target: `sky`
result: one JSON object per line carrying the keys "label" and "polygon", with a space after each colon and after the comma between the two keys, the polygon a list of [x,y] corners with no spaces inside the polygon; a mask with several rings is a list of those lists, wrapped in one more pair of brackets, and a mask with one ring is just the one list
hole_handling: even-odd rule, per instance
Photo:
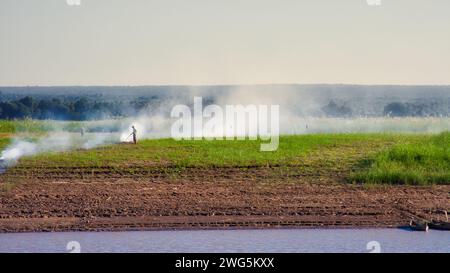
{"label": "sky", "polygon": [[450,0],[382,0],[379,6],[368,5],[367,0],[104,0],[81,0],[81,5],[68,5],[67,0],[0,0],[0,86],[55,85],[205,85],[224,84],[313,83],[450,85]]}

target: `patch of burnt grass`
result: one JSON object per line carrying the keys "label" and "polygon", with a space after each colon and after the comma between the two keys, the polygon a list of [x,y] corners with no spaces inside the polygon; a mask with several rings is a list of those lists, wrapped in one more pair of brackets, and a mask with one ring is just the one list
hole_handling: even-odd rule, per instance
{"label": "patch of burnt grass", "polygon": [[366,160],[362,165],[365,165],[361,171],[357,171],[351,176],[350,180],[360,183],[383,184],[429,185],[436,184],[450,184],[450,133],[446,132],[439,135],[424,137],[417,141],[403,142],[381,152],[369,161]]}

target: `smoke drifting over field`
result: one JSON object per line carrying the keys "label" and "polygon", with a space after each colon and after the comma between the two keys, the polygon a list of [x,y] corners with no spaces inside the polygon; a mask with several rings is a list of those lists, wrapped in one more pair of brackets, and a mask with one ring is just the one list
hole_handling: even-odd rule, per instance
{"label": "smoke drifting over field", "polygon": [[137,129],[139,139],[143,139],[163,137],[170,137],[170,120],[161,116],[148,116],[146,113],[135,117],[119,120],[95,121],[80,125],[85,131],[84,135],[81,135],[81,130],[77,132],[73,132],[65,131],[59,122],[53,122],[52,131],[45,132],[40,137],[33,134],[22,133],[17,137],[12,140],[11,144],[4,149],[0,155],[0,173],[2,168],[14,165],[21,157],[50,152],[62,152],[77,149],[91,149],[110,144],[125,142],[131,142],[132,138],[130,136],[132,124]]}
{"label": "smoke drifting over field", "polygon": [[105,136],[101,134],[94,137],[90,136],[87,136],[83,139],[79,136],[73,133],[61,132],[50,132],[44,137],[40,137],[36,139],[31,139],[19,137],[14,139],[10,145],[1,153],[0,160],[5,165],[11,165],[16,163],[18,159],[24,156],[28,156],[40,153],[51,152],[58,152],[81,148],[90,149],[109,143],[113,143],[113,138],[110,136]]}
{"label": "smoke drifting over field", "polygon": [[[434,133],[450,130],[449,108],[450,102],[450,89],[445,87],[440,88],[410,87],[360,87],[350,86],[343,91],[342,86],[308,86],[299,91],[299,86],[285,86],[246,86],[224,87],[186,87],[180,91],[156,92],[148,92],[154,100],[132,117],[99,121],[80,122],[86,132],[83,137],[78,129],[68,130],[58,122],[50,122],[49,130],[40,135],[28,135],[23,133],[14,139],[8,147],[1,152],[0,159],[1,164],[13,165],[22,157],[41,153],[66,151],[74,149],[91,149],[108,144],[131,141],[131,125],[135,126],[138,132],[138,139],[170,137],[170,130],[174,120],[169,114],[175,105],[184,104],[192,108],[194,95],[203,97],[203,106],[214,104],[224,107],[226,105],[279,105],[280,113],[280,134],[344,133],[355,132],[421,132]],[[390,113],[383,113],[386,105],[395,102],[403,103],[404,107],[393,105],[392,110],[405,111],[417,110],[423,116],[407,117],[388,117]],[[119,100],[121,92],[112,92],[108,95],[100,95],[106,100]],[[439,110],[436,115],[426,114],[429,109]],[[134,95],[143,97],[145,92],[141,90]]]}
{"label": "smoke drifting over field", "polygon": [[1,160],[8,161],[6,162],[14,161],[23,156],[34,154],[37,150],[38,145],[35,143],[28,142],[24,141],[19,141],[15,140],[11,146],[2,152],[0,159]]}

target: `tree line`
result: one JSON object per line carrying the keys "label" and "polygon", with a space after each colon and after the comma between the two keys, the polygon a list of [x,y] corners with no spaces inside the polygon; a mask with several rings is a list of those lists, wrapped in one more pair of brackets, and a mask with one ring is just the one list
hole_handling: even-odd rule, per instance
{"label": "tree line", "polygon": [[58,98],[44,99],[36,99],[30,96],[16,100],[0,102],[0,119],[23,119],[27,118],[38,119],[69,120],[86,120],[105,119],[117,117],[130,116],[146,107],[149,103],[149,99],[136,99],[130,102],[118,101],[102,101],[94,100],[84,97],[73,100],[66,100]]}
{"label": "tree line", "polygon": [[[439,103],[435,101],[431,101],[427,103],[394,102],[387,103],[384,107],[382,115],[390,117],[442,117],[440,116],[446,117],[450,116],[450,110],[447,103]],[[332,117],[350,117],[354,115],[352,108],[344,104],[339,104],[331,100],[328,104],[321,108],[322,112],[327,116]]]}
{"label": "tree line", "polygon": [[[26,96],[20,99],[0,101],[0,119],[28,119],[77,120],[81,121],[86,120],[94,120],[133,116],[145,109],[148,112],[156,111],[161,105],[165,105],[164,101],[164,97],[153,96],[149,97],[139,97],[128,100],[113,98],[115,99],[104,99],[96,97],[79,97],[71,98],[57,97],[37,98],[30,96]],[[412,102],[389,102],[385,104],[384,108],[373,116],[407,117],[446,116],[450,116],[450,108],[445,100],[440,102],[434,101],[410,103]],[[358,106],[354,104],[350,106],[347,101],[339,103],[331,100],[314,115],[333,117],[351,117],[359,114],[353,108]],[[208,98],[205,103],[208,104],[215,104],[214,98]]]}

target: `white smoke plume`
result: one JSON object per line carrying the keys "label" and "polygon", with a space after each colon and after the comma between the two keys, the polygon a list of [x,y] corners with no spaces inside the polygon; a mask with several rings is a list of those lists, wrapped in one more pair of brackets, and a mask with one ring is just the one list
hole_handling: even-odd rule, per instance
{"label": "white smoke plume", "polygon": [[[131,142],[133,138],[129,137],[132,131],[130,126],[135,126],[139,139],[170,137],[170,118],[158,115],[153,117],[143,114],[137,117],[120,120],[110,121],[110,123],[102,121],[98,121],[99,125],[95,125],[102,127],[104,132],[95,132],[85,131],[83,135],[79,132],[70,132],[64,131],[56,122],[52,128],[56,131],[52,131],[42,136],[37,137],[32,135],[25,137],[21,135],[13,139],[11,143],[0,154],[0,172],[6,168],[15,165],[19,159],[25,156],[30,156],[43,153],[68,151],[76,149],[93,149],[101,146],[123,142]],[[111,132],[111,124],[116,125],[118,123],[120,128],[118,132]]]}
{"label": "white smoke plume", "polygon": [[18,159],[23,156],[31,155],[37,152],[37,144],[35,143],[25,141],[15,140],[13,144],[12,144],[1,153],[0,160],[9,162],[14,161]]}
{"label": "white smoke plume", "polygon": [[99,135],[87,135],[83,138],[80,134],[65,132],[51,132],[44,136],[39,137],[36,139],[32,139],[20,137],[13,139],[12,143],[5,149],[1,152],[0,159],[1,162],[9,166],[14,164],[22,157],[48,152],[59,152],[79,148],[92,148],[110,142],[111,144],[114,140],[110,137],[106,137],[101,134]]}

